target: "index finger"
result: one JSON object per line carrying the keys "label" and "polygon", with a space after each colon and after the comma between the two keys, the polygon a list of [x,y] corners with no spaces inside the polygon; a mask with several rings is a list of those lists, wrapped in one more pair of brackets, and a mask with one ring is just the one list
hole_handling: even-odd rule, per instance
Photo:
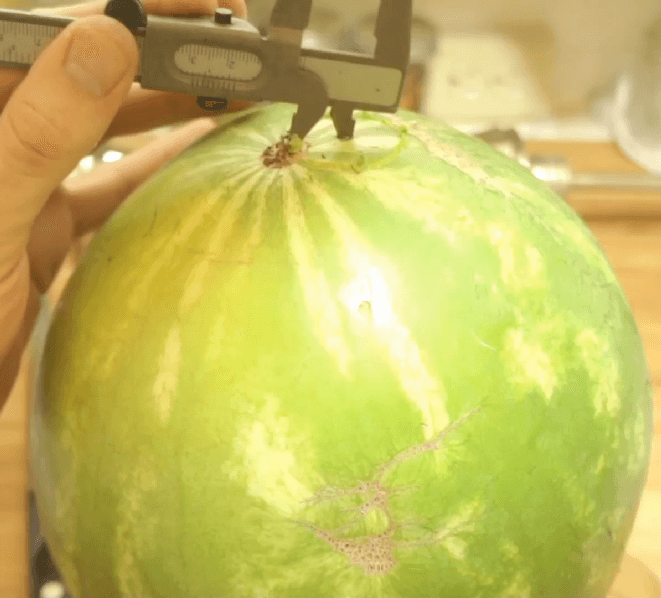
{"label": "index finger", "polygon": [[[217,7],[231,8],[238,17],[245,18],[247,14],[245,0],[143,0],[143,6],[145,13],[163,16],[173,15],[200,14],[207,14],[212,15]],[[88,3],[54,7],[33,9],[31,12],[46,14],[56,14],[75,17],[82,17],[103,14],[108,0],[94,0]],[[0,113],[4,107],[13,91],[17,87],[27,74],[27,70],[0,67]]]}

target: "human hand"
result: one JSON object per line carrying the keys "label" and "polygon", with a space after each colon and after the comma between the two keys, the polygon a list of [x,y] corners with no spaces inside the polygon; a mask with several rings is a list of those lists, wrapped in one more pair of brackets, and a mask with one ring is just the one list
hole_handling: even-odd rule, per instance
{"label": "human hand", "polygon": [[[127,28],[103,13],[107,0],[99,0],[92,3],[49,10],[78,18],[58,35],[41,53],[28,72],[0,67],[0,411],[8,397],[16,379],[22,354],[29,338],[39,310],[40,296],[47,291],[74,240],[99,227],[128,195],[162,166],[197,139],[214,128],[216,124],[209,114],[197,106],[195,97],[179,93],[144,90],[134,83],[139,61],[137,43]],[[117,162],[103,164],[89,174],[67,178],[82,158],[111,137],[139,132],[204,116],[151,143]],[[230,7],[238,17],[246,17],[245,0],[143,0],[146,14],[173,15],[195,13],[212,14],[218,6]],[[65,63],[71,41],[82,42],[80,50],[72,49],[71,54],[81,58],[72,71],[81,75],[85,68],[98,76],[83,83],[68,74]],[[235,111],[249,106],[250,102],[230,101],[226,111]]]}

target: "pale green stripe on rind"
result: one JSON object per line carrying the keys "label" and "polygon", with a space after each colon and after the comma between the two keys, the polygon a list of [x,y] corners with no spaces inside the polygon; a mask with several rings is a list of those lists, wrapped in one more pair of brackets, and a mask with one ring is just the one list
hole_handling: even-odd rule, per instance
{"label": "pale green stripe on rind", "polygon": [[310,321],[313,329],[326,349],[336,362],[339,369],[343,376],[348,376],[352,355],[343,337],[342,325],[339,311],[323,270],[318,264],[312,236],[306,224],[299,197],[295,191],[291,174],[285,171],[280,180],[283,187],[283,206],[289,239],[291,253],[295,261],[307,308],[310,313]]}
{"label": "pale green stripe on rind", "polygon": [[308,464],[300,463],[298,456],[304,455],[308,456],[310,449],[308,436],[288,418],[281,406],[282,400],[273,393],[265,393],[261,399],[257,399],[257,405],[234,406],[238,412],[237,431],[233,444],[233,454],[231,459],[219,464],[230,480],[240,480],[245,482],[247,496],[262,500],[266,504],[285,516],[294,516],[302,502],[312,494],[313,490],[301,482],[301,472],[305,471]]}
{"label": "pale green stripe on rind", "polygon": [[210,269],[210,259],[205,259],[205,255],[221,261],[227,245],[231,242],[235,227],[241,211],[245,204],[252,201],[252,195],[257,184],[263,177],[263,173],[255,168],[255,172],[250,174],[232,193],[232,202],[226,202],[217,220],[210,238],[206,241],[205,246],[199,248],[200,259],[191,272],[184,286],[179,309],[186,311],[204,294],[204,279]]}
{"label": "pale green stripe on rind", "polygon": [[[425,365],[423,356],[411,333],[394,311],[390,289],[398,287],[397,274],[392,265],[387,263],[383,257],[376,254],[361,236],[355,224],[328,192],[320,185],[313,181],[307,183],[307,191],[324,210],[334,231],[343,268],[347,275],[347,281],[339,291],[340,298],[358,325],[366,325],[386,350],[392,367],[407,397],[421,413],[425,433],[429,439],[448,425],[449,417],[446,405],[447,397],[442,381],[431,374]],[[366,305],[368,313],[360,311]]]}
{"label": "pale green stripe on rind", "polygon": [[143,452],[129,474],[121,472],[117,482],[120,488],[125,489],[121,496],[117,511],[118,518],[116,523],[114,552],[113,556],[119,588],[123,597],[147,596],[148,592],[145,587],[143,573],[140,566],[140,559],[144,551],[159,542],[156,531],[160,519],[157,514],[148,515],[144,514],[144,497],[146,493],[156,491],[158,487],[158,470],[154,455]]}
{"label": "pale green stripe on rind", "polygon": [[[476,185],[496,191],[505,197],[518,203],[523,202],[529,204],[531,213],[537,213],[542,219],[543,225],[576,248],[577,252],[586,257],[605,277],[609,282],[619,289],[619,282],[603,251],[595,241],[594,236],[571,208],[557,199],[549,202],[549,197],[552,193],[541,181],[537,181],[531,173],[527,173],[530,180],[534,180],[534,188],[521,182],[499,177],[487,171],[475,162],[472,158],[453,143],[441,143],[411,120],[388,114],[384,116],[391,120],[394,124],[407,127],[410,134],[422,142],[431,155],[451,165],[472,178]],[[456,136],[460,135],[438,122],[435,129],[442,134]]]}
{"label": "pale green stripe on rind", "polygon": [[[456,202],[439,203],[439,182],[438,177],[427,179],[422,172],[410,173],[412,180],[405,178],[408,172],[382,170],[366,170],[355,176],[348,174],[343,182],[358,195],[368,194],[377,200],[386,209],[394,213],[404,214],[420,223],[423,231],[438,234],[451,244],[457,240],[457,231],[469,225],[471,220],[470,212],[464,207],[457,208]],[[448,212],[455,212],[451,214],[456,218],[454,226],[447,226]]]}
{"label": "pale green stripe on rind", "polygon": [[179,383],[179,371],[182,355],[182,346],[181,329],[179,323],[175,322],[170,329],[164,344],[162,352],[158,359],[158,370],[152,386],[152,393],[156,413],[161,424],[165,425],[169,420],[173,406],[173,402],[177,394]]}
{"label": "pale green stripe on rind", "polygon": [[[140,269],[135,272],[140,275],[129,288],[127,283],[127,306],[133,313],[138,313],[151,298],[151,291],[153,284],[164,268],[169,268],[180,251],[193,251],[196,245],[189,241],[204,224],[205,219],[218,212],[219,200],[225,193],[257,168],[254,163],[240,167],[232,170],[236,173],[226,178],[223,184],[210,193],[198,200],[197,208],[187,217],[179,222],[177,227],[170,236],[165,235],[142,254],[140,260],[149,264],[146,271]],[[110,372],[118,353],[123,350],[125,339],[132,321],[125,319],[113,330],[114,334],[106,346],[103,370]],[[194,279],[189,284],[188,289],[182,300],[183,308],[187,309],[189,302],[194,301]],[[231,224],[234,203],[223,207],[227,212]],[[198,267],[203,268],[208,264],[208,260],[200,259]],[[161,216],[156,212],[154,217],[155,221]]]}
{"label": "pale green stripe on rind", "polygon": [[621,398],[617,390],[621,377],[618,364],[613,354],[613,349],[609,342],[591,329],[586,328],[579,333],[576,339],[576,343],[582,354],[587,371],[595,387],[593,394],[593,404],[597,416],[605,412],[614,417],[618,415],[621,407]]}

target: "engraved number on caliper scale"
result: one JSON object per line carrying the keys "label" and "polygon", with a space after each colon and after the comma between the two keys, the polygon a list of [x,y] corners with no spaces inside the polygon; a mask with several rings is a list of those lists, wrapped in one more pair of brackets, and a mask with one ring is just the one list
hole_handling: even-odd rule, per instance
{"label": "engraved number on caliper scale", "polygon": [[38,25],[15,22],[1,22],[0,27],[0,60],[10,62],[33,63],[38,55],[57,35],[61,30],[61,28],[44,25]]}
{"label": "engraved number on caliper scale", "polygon": [[258,56],[253,53],[235,49],[217,48],[196,44],[187,44],[181,46],[174,54],[174,63],[181,72],[192,75],[215,77],[235,81],[251,81],[259,75],[262,69],[262,63]]}

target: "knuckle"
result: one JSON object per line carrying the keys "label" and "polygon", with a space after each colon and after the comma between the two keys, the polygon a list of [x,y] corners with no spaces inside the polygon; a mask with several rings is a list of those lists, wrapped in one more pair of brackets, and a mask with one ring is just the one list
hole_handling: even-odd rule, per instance
{"label": "knuckle", "polygon": [[4,142],[17,167],[25,174],[36,176],[41,175],[45,168],[64,157],[65,142],[68,136],[66,124],[61,116],[54,110],[46,114],[36,106],[29,99],[20,99],[7,109],[4,115],[8,130],[7,137]]}

